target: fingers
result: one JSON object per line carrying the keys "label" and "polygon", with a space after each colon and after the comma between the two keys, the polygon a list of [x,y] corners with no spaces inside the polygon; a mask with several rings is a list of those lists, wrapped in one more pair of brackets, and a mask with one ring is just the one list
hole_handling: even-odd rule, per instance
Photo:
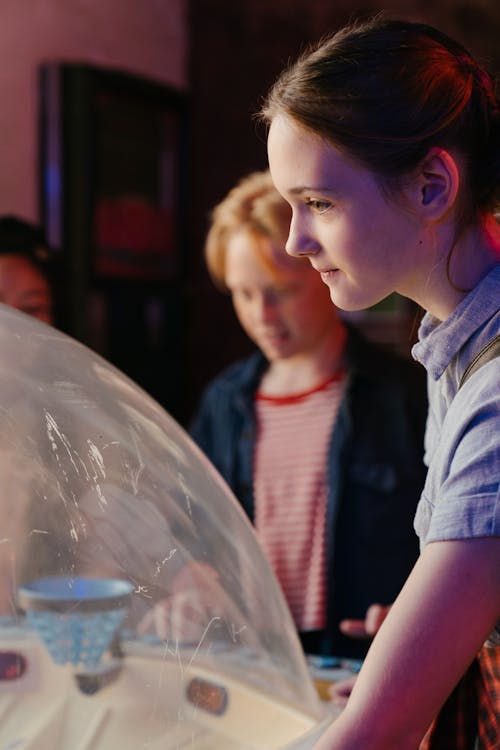
{"label": "fingers", "polygon": [[378,632],[390,609],[390,606],[385,606],[378,604],[374,604],[369,607],[367,611],[365,622],[366,631],[370,637]]}
{"label": "fingers", "polygon": [[344,708],[348,700],[355,683],[357,675],[344,680],[340,681],[331,685],[328,691],[331,701],[336,707]]}
{"label": "fingers", "polygon": [[137,626],[137,631],[138,635],[145,635],[153,631],[161,640],[167,640],[169,632],[170,610],[169,600],[162,600],[149,610],[141,619]]}
{"label": "fingers", "polygon": [[138,635],[143,635],[147,633],[150,629],[153,623],[154,615],[154,610],[150,609],[141,619],[137,626],[137,631]]}
{"label": "fingers", "polygon": [[373,637],[380,628],[390,609],[390,604],[389,606],[377,604],[373,604],[368,609],[364,620],[350,619],[343,620],[339,626],[342,633],[351,637],[360,639]]}
{"label": "fingers", "polygon": [[171,601],[170,612],[170,620],[167,632],[167,637],[182,642],[197,642],[202,635],[210,619],[210,613],[209,604],[197,596],[196,592],[188,591],[178,595]]}
{"label": "fingers", "polygon": [[161,640],[171,640],[188,643],[196,642],[207,635],[212,625],[215,627],[222,620],[227,628],[227,636],[233,639],[239,638],[249,643],[251,638],[247,630],[245,618],[221,584],[218,574],[212,567],[202,562],[193,561],[187,564],[178,574],[172,584],[170,595],[164,600],[156,603],[140,623],[138,631],[143,634],[152,629]]}
{"label": "fingers", "polygon": [[340,625],[339,625],[341,632],[353,638],[362,639],[369,637],[365,624],[365,620],[346,620],[341,621]]}
{"label": "fingers", "polygon": [[163,641],[176,641],[186,643],[198,642],[205,634],[209,626],[217,621],[222,620],[237,633],[245,631],[242,616],[222,589],[209,586],[202,589],[190,589],[174,594],[163,600],[156,603],[149,612],[144,615],[137,628],[139,634],[144,634],[152,632]]}

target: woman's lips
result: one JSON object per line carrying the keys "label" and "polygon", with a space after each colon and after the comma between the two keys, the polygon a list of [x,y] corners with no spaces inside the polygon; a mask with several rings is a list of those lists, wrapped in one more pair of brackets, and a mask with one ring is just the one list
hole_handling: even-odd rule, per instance
{"label": "woman's lips", "polygon": [[338,269],[331,269],[329,270],[320,272],[320,276],[323,282],[327,283],[332,280],[334,276],[338,271]]}

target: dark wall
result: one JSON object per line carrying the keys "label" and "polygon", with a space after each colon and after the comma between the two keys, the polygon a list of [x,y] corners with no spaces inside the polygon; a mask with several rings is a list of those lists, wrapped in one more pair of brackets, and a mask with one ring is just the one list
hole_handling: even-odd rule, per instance
{"label": "dark wall", "polygon": [[194,0],[191,11],[191,109],[192,137],[191,141],[190,204],[191,217],[189,233],[190,257],[188,275],[188,388],[192,406],[205,382],[227,363],[250,350],[250,345],[236,322],[229,298],[215,290],[207,275],[202,256],[204,239],[211,209],[241,177],[250,171],[267,167],[265,133],[256,123],[254,117],[263,96],[285,61],[294,54],[303,40],[304,13],[283,13],[283,3],[235,2],[215,2],[211,0]]}
{"label": "dark wall", "polygon": [[397,2],[356,2],[339,0],[191,0],[190,10],[191,56],[191,136],[188,199],[189,226],[188,230],[187,291],[188,312],[187,343],[186,416],[188,417],[204,384],[225,364],[249,350],[249,344],[236,323],[229,299],[213,288],[203,264],[202,249],[210,210],[242,176],[253,170],[267,167],[265,135],[253,117],[272,82],[289,59],[294,59],[302,46],[356,18],[370,16],[384,8],[390,15],[433,23],[462,41],[492,68],[498,68],[500,28],[500,3],[496,0],[401,0]]}

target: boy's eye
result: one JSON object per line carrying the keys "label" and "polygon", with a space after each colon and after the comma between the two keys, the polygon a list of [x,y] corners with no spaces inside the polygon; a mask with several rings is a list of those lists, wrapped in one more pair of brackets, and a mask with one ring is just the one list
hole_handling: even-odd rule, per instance
{"label": "boy's eye", "polygon": [[294,291],[294,290],[291,286],[288,286],[284,287],[278,287],[273,290],[274,297],[277,299],[283,299],[291,295]]}
{"label": "boy's eye", "polygon": [[238,299],[247,301],[252,299],[253,295],[251,291],[247,289],[235,289],[231,290],[232,299]]}
{"label": "boy's eye", "polygon": [[306,205],[314,211],[319,214],[324,213],[331,207],[331,203],[329,201],[317,200],[319,199],[306,198]]}

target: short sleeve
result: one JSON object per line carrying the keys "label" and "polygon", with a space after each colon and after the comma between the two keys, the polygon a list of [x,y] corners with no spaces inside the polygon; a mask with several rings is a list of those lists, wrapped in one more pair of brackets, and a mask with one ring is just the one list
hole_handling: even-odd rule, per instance
{"label": "short sleeve", "polygon": [[455,396],[445,417],[431,458],[426,482],[415,520],[415,528],[423,544],[434,541],[491,536],[500,536],[500,359],[496,359],[477,372]]}

